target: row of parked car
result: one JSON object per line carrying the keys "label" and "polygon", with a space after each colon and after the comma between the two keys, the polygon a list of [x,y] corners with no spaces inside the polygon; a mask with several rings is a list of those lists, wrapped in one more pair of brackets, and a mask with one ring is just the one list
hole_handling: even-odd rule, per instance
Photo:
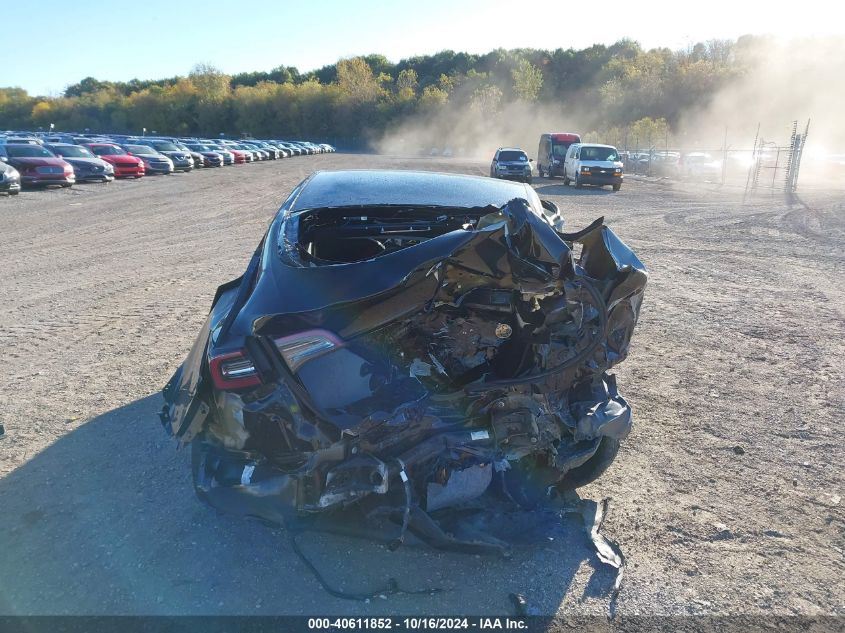
{"label": "row of parked car", "polygon": [[168,174],[178,171],[187,172],[200,168],[208,168],[331,152],[335,151],[334,146],[303,141],[266,140],[250,139],[245,140],[130,136],[126,135],[38,134],[23,132],[8,132],[0,134],[0,191],[14,196],[25,186],[33,187],[54,185],[70,187],[79,182],[110,182],[116,178],[139,178],[152,174]]}

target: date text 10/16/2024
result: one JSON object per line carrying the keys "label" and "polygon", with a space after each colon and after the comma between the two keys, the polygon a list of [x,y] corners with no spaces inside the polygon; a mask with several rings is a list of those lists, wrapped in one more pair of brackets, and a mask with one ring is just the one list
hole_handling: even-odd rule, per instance
{"label": "date text 10/16/2024", "polygon": [[379,617],[355,617],[353,618],[308,618],[308,629],[316,631],[340,631],[381,630],[408,631],[428,630],[432,631],[451,630],[528,630],[528,623],[521,618],[502,617],[449,618],[435,617],[407,617],[401,618]]}

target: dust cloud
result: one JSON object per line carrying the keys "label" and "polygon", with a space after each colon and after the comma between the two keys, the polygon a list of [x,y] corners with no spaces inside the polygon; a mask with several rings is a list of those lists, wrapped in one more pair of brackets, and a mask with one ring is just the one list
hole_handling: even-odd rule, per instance
{"label": "dust cloud", "polygon": [[433,113],[421,114],[390,131],[374,144],[379,153],[402,155],[440,155],[445,151],[454,155],[475,158],[491,158],[498,147],[518,147],[523,149],[531,156],[535,156],[540,135],[545,132],[578,132],[584,128],[584,118],[557,106],[527,103],[515,101],[503,105],[497,113],[481,113],[468,106],[451,103]]}
{"label": "dust cloud", "polygon": [[756,40],[746,47],[739,41],[735,54],[744,58],[747,70],[727,83],[703,106],[681,114],[677,128],[684,138],[693,143],[700,143],[709,138],[723,139],[727,129],[728,143],[734,147],[751,147],[759,124],[761,139],[783,145],[788,142],[793,120],[797,120],[799,133],[810,120],[806,151],[809,158],[820,155],[845,153],[845,118],[842,114],[845,90],[845,37],[795,39],[786,41],[769,38]]}
{"label": "dust cloud", "polygon": [[[759,126],[761,138],[779,145],[788,145],[793,120],[799,120],[799,131],[811,120],[805,156],[808,161],[833,154],[845,154],[845,117],[841,114],[845,99],[845,37],[836,37],[784,40],[769,37],[745,36],[733,44],[734,71],[706,101],[676,112],[669,122],[672,131],[666,141],[672,148],[717,150],[726,146],[731,150],[750,150]],[[499,146],[521,147],[535,158],[540,133],[549,132],[576,132],[596,142],[616,143],[622,149],[619,133],[634,121],[605,121],[597,85],[581,93],[569,96],[564,103],[528,103],[517,101],[502,103],[496,112],[484,113],[456,100],[429,113],[423,112],[393,128],[372,143],[382,153],[404,155],[452,155],[489,159]],[[608,131],[616,127],[615,139]]]}

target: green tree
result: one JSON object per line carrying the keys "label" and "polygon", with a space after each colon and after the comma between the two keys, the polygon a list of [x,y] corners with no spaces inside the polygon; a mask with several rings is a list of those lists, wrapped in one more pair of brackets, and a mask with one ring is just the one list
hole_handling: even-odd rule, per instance
{"label": "green tree", "polygon": [[403,69],[398,75],[396,83],[399,90],[407,89],[413,91],[415,91],[419,85],[417,73],[414,69]]}
{"label": "green tree", "polygon": [[69,97],[80,96],[87,93],[94,93],[112,85],[106,82],[102,82],[90,76],[83,79],[79,82],[66,87],[64,91],[64,96]]}
{"label": "green tree", "polygon": [[503,95],[502,91],[497,86],[491,85],[486,85],[475,89],[472,94],[470,101],[471,108],[481,115],[486,116],[495,114],[499,112]]}
{"label": "green tree", "polygon": [[517,67],[511,70],[511,74],[513,85],[513,92],[516,97],[524,101],[533,102],[538,99],[543,82],[542,72],[528,60],[523,59],[518,62]]}
{"label": "green tree", "polygon": [[426,86],[423,90],[420,100],[420,108],[425,111],[429,111],[445,105],[449,99],[449,94],[444,90],[436,86]]}
{"label": "green tree", "polygon": [[362,57],[340,60],[337,65],[337,82],[343,96],[354,104],[373,102],[381,95],[382,89],[372,69]]}
{"label": "green tree", "polygon": [[194,66],[189,75],[189,79],[196,88],[200,99],[210,101],[220,101],[229,95],[231,88],[230,86],[231,78],[216,68],[206,63],[201,63]]}
{"label": "green tree", "polygon": [[631,124],[629,133],[631,141],[631,147],[646,149],[664,145],[670,137],[670,129],[666,120],[661,118],[656,120],[649,117],[644,117]]}

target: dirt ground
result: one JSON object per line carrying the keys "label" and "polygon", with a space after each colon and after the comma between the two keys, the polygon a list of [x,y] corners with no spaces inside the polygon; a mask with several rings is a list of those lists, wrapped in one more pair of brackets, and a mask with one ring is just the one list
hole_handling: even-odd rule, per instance
{"label": "dirt ground", "polygon": [[486,162],[332,154],[57,191],[24,192],[16,198],[0,198],[0,420],[7,434],[0,441],[0,614],[513,614],[509,593],[523,593],[535,613],[596,614],[845,615],[845,522],[843,517],[845,304],[845,191],[816,188],[790,207],[780,197],[761,195],[743,204],[741,189],[629,179],[621,191],[565,188],[561,181],[535,180],[540,196],[557,202],[573,231],[601,214],[649,267],[650,281],[631,355],[618,371],[620,388],[635,409],[635,427],[610,472],[580,492],[583,498],[612,498],[604,532],[619,543],[629,563],[621,593],[612,599],[613,574],[598,563],[575,519],[550,526],[538,541],[518,547],[510,561],[409,547],[391,553],[382,544],[322,534],[303,535],[301,545],[330,582],[351,592],[373,589],[392,576],[403,588],[443,590],[433,594],[393,595],[364,604],[329,597],[293,552],[285,532],[207,509],[192,494],[186,451],[177,452],[158,422],[159,390],[187,353],[218,285],[240,274],[277,208],[294,185],[314,169],[377,167],[486,173]]}

